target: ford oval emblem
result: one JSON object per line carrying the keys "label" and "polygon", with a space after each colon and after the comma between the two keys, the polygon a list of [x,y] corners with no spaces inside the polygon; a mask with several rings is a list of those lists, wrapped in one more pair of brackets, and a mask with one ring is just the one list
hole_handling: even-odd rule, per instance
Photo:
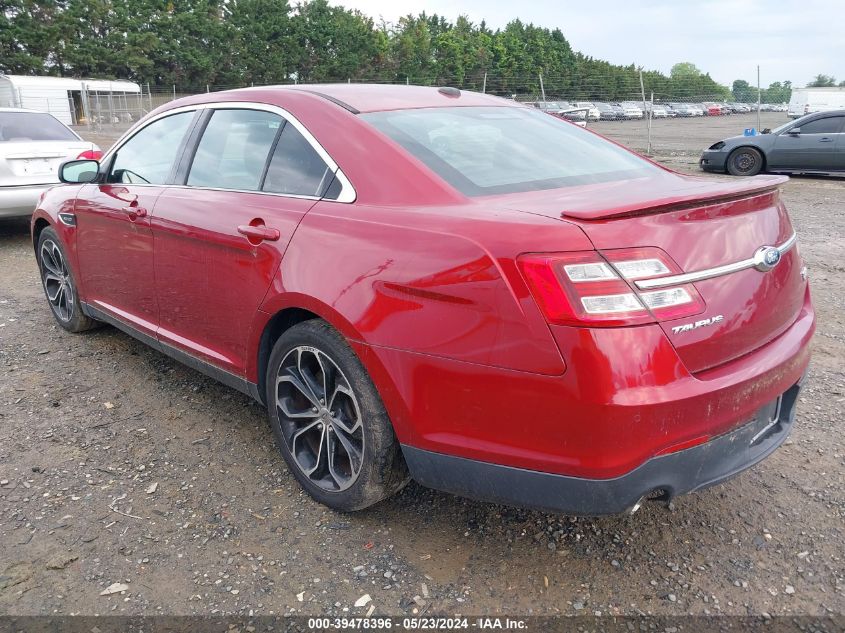
{"label": "ford oval emblem", "polygon": [[781,261],[781,253],[778,248],[770,246],[763,246],[757,250],[754,256],[754,266],[758,271],[765,272],[772,270]]}

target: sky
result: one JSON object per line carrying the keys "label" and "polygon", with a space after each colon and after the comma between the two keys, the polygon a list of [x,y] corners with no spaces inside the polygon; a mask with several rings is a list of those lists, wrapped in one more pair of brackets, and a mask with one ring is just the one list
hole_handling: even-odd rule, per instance
{"label": "sky", "polygon": [[845,4],[842,0],[652,0],[521,0],[517,2],[491,2],[487,0],[428,0],[422,3],[411,0],[329,0],[333,4],[357,9],[373,18],[396,22],[400,16],[424,11],[441,15],[452,21],[463,13],[475,24],[485,19],[491,29],[501,28],[514,18],[549,28],[560,28],[574,49],[592,57],[623,65],[633,64],[668,73],[675,62],[691,62],[722,84],[730,86],[735,79],[744,79],[755,86],[758,63],[763,88],[775,81],[791,80],[794,86],[803,86],[820,73],[836,76],[837,82],[845,80],[845,37],[842,33]]}

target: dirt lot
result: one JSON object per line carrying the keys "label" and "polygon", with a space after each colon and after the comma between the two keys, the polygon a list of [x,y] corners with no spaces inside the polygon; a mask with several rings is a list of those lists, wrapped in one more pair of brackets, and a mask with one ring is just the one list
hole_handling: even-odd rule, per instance
{"label": "dirt lot", "polygon": [[[0,223],[0,614],[315,614],[364,615],[369,607],[352,606],[366,593],[379,614],[441,613],[572,614],[843,614],[845,608],[845,442],[841,424],[845,397],[845,180],[795,178],[784,189],[808,264],[819,318],[811,377],[799,405],[795,434],[782,449],[753,470],[724,485],[676,500],[671,509],[651,503],[634,515],[595,520],[570,518],[468,501],[410,485],[399,496],[365,512],[346,516],[328,510],[305,497],[277,454],[263,409],[252,402],[110,328],[75,337],[57,329],[43,298],[25,222]],[[676,168],[694,170],[699,149],[754,122],[752,116],[711,119],[654,122],[658,157]],[[644,147],[641,124],[596,124],[599,130],[636,147]],[[129,585],[125,593],[100,596],[105,587],[118,582]]]}

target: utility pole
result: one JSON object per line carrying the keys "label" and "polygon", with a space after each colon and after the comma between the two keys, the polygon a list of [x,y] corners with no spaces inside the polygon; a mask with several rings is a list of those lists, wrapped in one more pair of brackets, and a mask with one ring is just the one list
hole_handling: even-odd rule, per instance
{"label": "utility pole", "polygon": [[486,93],[487,73],[486,71],[484,74],[483,81],[482,93]]}
{"label": "utility pole", "polygon": [[643,77],[642,71],[642,67],[638,68],[639,73],[639,77],[641,89],[641,94],[643,106],[643,111],[647,111]]}
{"label": "utility pole", "polygon": [[652,143],[651,139],[652,135],[652,122],[653,114],[654,98],[654,94],[655,93],[651,92],[650,107],[648,113],[648,127],[647,150],[647,154],[651,154],[652,147]]}
{"label": "utility pole", "polygon": [[760,67],[761,66],[757,65],[757,85],[758,89],[757,110],[757,132],[760,133],[760,122],[761,100],[761,96],[760,73]]}
{"label": "utility pole", "polygon": [[542,72],[539,73],[539,77],[541,92],[543,104],[544,103],[546,102],[546,98],[545,94],[543,81]]}

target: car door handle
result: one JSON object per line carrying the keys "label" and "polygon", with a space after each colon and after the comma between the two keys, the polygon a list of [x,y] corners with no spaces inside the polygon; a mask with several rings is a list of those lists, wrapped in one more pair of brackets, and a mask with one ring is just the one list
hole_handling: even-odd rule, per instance
{"label": "car door handle", "polygon": [[833,142],[833,139],[828,137],[824,137],[820,139],[820,142]]}
{"label": "car door handle", "polygon": [[139,207],[137,200],[134,200],[127,205],[128,206],[122,208],[122,211],[128,215],[132,221],[138,218],[143,218],[147,216],[147,210],[143,207]]}
{"label": "car door handle", "polygon": [[280,230],[261,225],[257,226],[249,225],[239,225],[237,228],[238,233],[248,238],[251,242],[256,241],[278,241],[280,238]]}

